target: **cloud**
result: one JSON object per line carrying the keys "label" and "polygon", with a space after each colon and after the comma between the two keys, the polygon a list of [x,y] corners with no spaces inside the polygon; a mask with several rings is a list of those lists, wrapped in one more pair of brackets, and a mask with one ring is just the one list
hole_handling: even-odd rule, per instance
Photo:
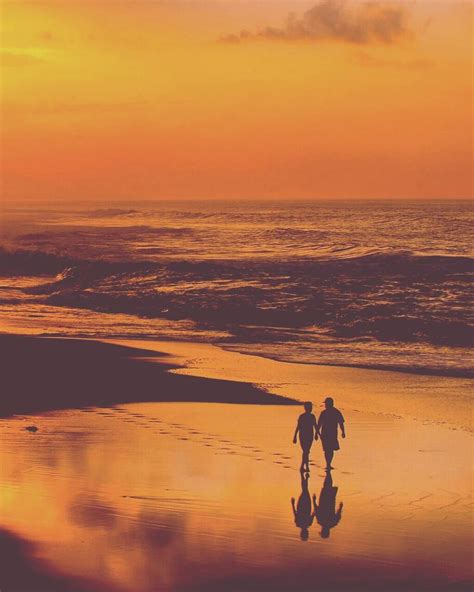
{"label": "cloud", "polygon": [[77,117],[86,116],[93,114],[107,115],[108,114],[136,112],[138,110],[144,110],[150,107],[154,103],[144,100],[143,101],[105,102],[36,102],[32,105],[31,102],[10,102],[4,101],[2,104],[3,110],[8,112],[10,117],[16,116],[24,118],[25,116],[46,117],[62,115],[77,116]]}
{"label": "cloud", "polygon": [[44,62],[44,60],[29,54],[24,54],[6,51],[0,51],[0,64],[4,67],[20,67],[34,65],[39,64]]}
{"label": "cloud", "polygon": [[321,0],[299,17],[294,13],[290,13],[282,27],[267,27],[254,31],[243,30],[236,34],[225,35],[218,40],[225,43],[239,43],[256,40],[285,41],[291,42],[296,41],[317,42],[330,40],[362,45],[374,43],[383,44],[394,44],[412,35],[407,24],[408,16],[405,7],[398,4],[381,1],[370,1],[351,8],[345,2],[338,0]]}
{"label": "cloud", "polygon": [[50,42],[54,41],[55,37],[51,31],[44,31],[40,33],[39,33],[38,37],[41,41],[46,42]]}
{"label": "cloud", "polygon": [[354,56],[352,61],[357,64],[365,67],[378,68],[387,68],[385,67],[401,68],[411,70],[422,70],[433,67],[434,63],[430,60],[424,59],[408,59],[404,60],[400,59],[392,59],[376,57],[364,52],[360,52]]}

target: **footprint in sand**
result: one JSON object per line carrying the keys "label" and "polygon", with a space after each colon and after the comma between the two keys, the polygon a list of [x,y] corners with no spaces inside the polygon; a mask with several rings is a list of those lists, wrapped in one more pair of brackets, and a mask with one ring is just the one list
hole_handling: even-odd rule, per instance
{"label": "footprint in sand", "polygon": [[[194,429],[190,431],[189,427],[179,423],[169,422],[156,418],[150,418],[144,414],[136,413],[132,413],[122,408],[112,408],[113,413],[107,412],[97,412],[98,415],[111,416],[115,413],[125,414],[129,417],[122,417],[123,421],[129,423],[134,423],[144,428],[150,429],[155,426],[149,424],[162,424],[167,426],[168,430],[163,429],[152,432],[157,435],[161,435],[172,436],[181,441],[193,441],[199,443],[208,448],[214,448],[218,445],[219,449],[213,454],[228,455],[233,455],[251,458],[259,462],[265,462],[264,458],[254,456],[264,454],[263,450],[247,444],[238,444],[233,441],[224,438],[220,438],[218,435],[200,431]],[[277,458],[271,462],[285,469],[292,469],[293,467],[283,464],[285,460],[291,462],[292,458],[279,452],[275,452],[270,455]],[[197,440],[178,435],[180,430],[186,430],[186,433],[195,436],[201,436]],[[95,412],[91,409],[83,409],[84,412]],[[226,444],[231,446],[219,446],[219,444]],[[246,450],[251,454],[244,454]]]}

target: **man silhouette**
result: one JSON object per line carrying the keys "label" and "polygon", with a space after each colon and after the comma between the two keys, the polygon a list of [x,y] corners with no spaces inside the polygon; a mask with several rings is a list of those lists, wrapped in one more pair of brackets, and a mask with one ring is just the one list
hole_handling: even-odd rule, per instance
{"label": "man silhouette", "polygon": [[294,434],[293,443],[296,444],[298,433],[302,452],[302,461],[300,469],[302,473],[304,471],[309,472],[309,453],[314,439],[318,440],[318,429],[316,419],[312,411],[312,403],[307,401],[304,405],[305,412],[299,416],[296,429]]}
{"label": "man silhouette", "polygon": [[324,402],[326,409],[322,411],[319,417],[317,429],[320,435],[327,465],[326,468],[328,471],[332,469],[331,463],[333,458],[334,452],[340,448],[338,440],[338,426],[340,427],[342,437],[345,438],[344,418],[339,410],[334,407],[334,402],[331,397],[327,397]]}
{"label": "man silhouette", "polygon": [[336,526],[341,521],[343,504],[341,502],[337,511],[336,510],[336,499],[338,488],[333,486],[332,477],[330,471],[328,471],[319,498],[319,506],[317,503],[315,494],[313,495],[314,513],[318,523],[320,524],[322,528],[320,534],[322,538],[329,538],[330,534],[330,529]]}

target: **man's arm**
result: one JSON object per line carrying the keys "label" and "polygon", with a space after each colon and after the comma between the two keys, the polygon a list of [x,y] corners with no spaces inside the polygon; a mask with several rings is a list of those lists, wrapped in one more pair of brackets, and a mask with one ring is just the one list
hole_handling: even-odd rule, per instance
{"label": "man's arm", "polygon": [[318,419],[317,423],[318,429],[318,433],[321,437],[321,430],[323,426],[324,418],[323,412],[321,412]]}
{"label": "man's arm", "polygon": [[335,515],[336,519],[336,521],[335,525],[338,524],[341,519],[342,515],[343,503],[341,502],[339,506],[339,508]]}
{"label": "man's arm", "polygon": [[341,413],[340,415],[339,422],[338,421],[341,431],[342,438],[344,438],[346,437],[345,428],[345,422],[344,418]]}
{"label": "man's arm", "polygon": [[295,499],[293,496],[291,499],[291,503],[293,511],[294,516],[296,519],[297,511],[296,513],[295,503]]}

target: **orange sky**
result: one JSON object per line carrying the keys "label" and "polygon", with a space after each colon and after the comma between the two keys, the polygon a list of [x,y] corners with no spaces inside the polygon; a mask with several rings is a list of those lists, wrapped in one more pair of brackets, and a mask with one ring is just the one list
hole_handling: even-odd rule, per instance
{"label": "orange sky", "polygon": [[[2,119],[2,193],[7,200],[34,199],[72,200],[77,199],[247,198],[466,198],[472,196],[472,4],[448,1],[380,2],[370,9],[350,0],[337,13],[331,0],[305,16],[317,2],[242,2],[238,0],[154,2],[98,0],[2,1]],[[296,12],[292,26],[285,24],[290,10]]]}

